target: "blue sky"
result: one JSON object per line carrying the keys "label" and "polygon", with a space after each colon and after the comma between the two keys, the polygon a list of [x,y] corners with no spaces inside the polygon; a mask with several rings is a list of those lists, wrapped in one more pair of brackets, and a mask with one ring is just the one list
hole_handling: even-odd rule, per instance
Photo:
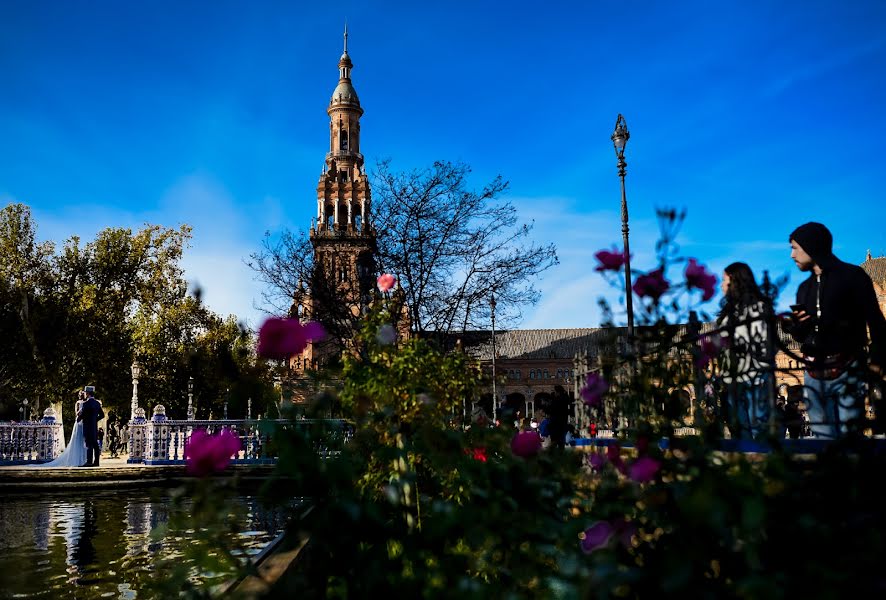
{"label": "blue sky", "polygon": [[542,301],[524,311],[524,328],[590,327],[598,324],[597,298],[609,289],[594,271],[593,252],[620,241],[620,191],[610,136],[617,113],[624,113],[630,129],[627,187],[635,268],[652,267],[656,206],[686,207],[689,216],[680,238],[682,250],[718,271],[736,259],[792,278],[784,304],[802,278],[790,262],[786,235],[798,224],[818,219],[833,230],[838,257],[859,264],[870,247],[875,256],[886,254],[886,177],[883,142],[886,137],[886,2],[581,2],[511,3],[469,2],[136,2],[5,0],[0,6],[0,202],[20,201],[32,206],[42,239],[62,240],[74,234],[90,237],[103,227],[190,223],[196,230],[185,260],[188,278],[200,284],[210,307],[257,324],[260,286],[241,261],[259,247],[264,232],[307,227],[316,209],[316,188],[328,142],[327,102],[336,83],[344,20],[349,21],[353,81],[363,104],[362,147],[368,163],[389,156],[397,169],[425,166],[440,158],[472,164],[477,188],[499,173],[512,183],[509,196],[525,219],[535,220],[535,239],[557,244],[561,264],[541,278]]}

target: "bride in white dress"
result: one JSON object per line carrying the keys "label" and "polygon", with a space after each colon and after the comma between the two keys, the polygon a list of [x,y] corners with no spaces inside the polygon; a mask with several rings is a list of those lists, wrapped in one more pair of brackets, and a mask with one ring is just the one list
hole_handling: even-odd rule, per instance
{"label": "bride in white dress", "polygon": [[[57,458],[50,462],[41,464],[36,466],[45,468],[48,467],[81,467],[86,461],[86,448],[82,421],[76,420],[74,424],[70,439],[64,450]],[[81,392],[75,406],[75,415],[79,418],[82,402],[83,404],[85,394]]]}

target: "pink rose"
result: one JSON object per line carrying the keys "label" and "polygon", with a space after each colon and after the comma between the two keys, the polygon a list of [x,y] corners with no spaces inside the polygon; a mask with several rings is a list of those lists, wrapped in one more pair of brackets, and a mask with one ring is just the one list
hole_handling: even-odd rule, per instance
{"label": "pink rose", "polygon": [[541,450],[541,440],[538,434],[534,431],[518,432],[512,440],[511,447],[513,454],[522,458],[527,458],[536,454]]}
{"label": "pink rose", "polygon": [[606,463],[606,458],[601,454],[596,452],[592,452],[588,457],[587,461],[588,463],[594,471],[600,471]]}
{"label": "pink rose", "polygon": [[698,368],[704,368],[714,358],[718,356],[721,351],[726,345],[727,340],[719,336],[705,336],[700,339],[699,348],[699,353],[694,362]]}
{"label": "pink rose", "polygon": [[397,281],[394,275],[385,273],[378,277],[377,281],[378,289],[384,293],[390,291],[395,286]]}
{"label": "pink rose", "polygon": [[189,474],[201,477],[224,470],[229,464],[234,454],[240,451],[241,445],[239,438],[229,430],[225,429],[216,435],[208,435],[204,429],[195,429],[188,440],[185,449],[186,469]]}
{"label": "pink rose", "polygon": [[607,447],[607,459],[617,470],[623,474],[626,474],[626,467],[621,456],[621,448],[619,444],[614,444]]}
{"label": "pink rose", "polygon": [[283,318],[271,317],[265,321],[259,330],[258,337],[257,353],[259,357],[275,359],[285,359],[303,351],[309,341],[316,341],[321,339],[325,336],[325,332],[320,324],[312,322],[302,325],[297,318]]}
{"label": "pink rose", "polygon": [[632,287],[633,291],[639,296],[652,298],[655,302],[670,288],[670,284],[664,277],[663,269],[659,268],[645,275],[639,276]]}
{"label": "pink rose", "polygon": [[594,254],[599,263],[595,270],[599,272],[606,271],[619,271],[626,262],[626,256],[623,252],[619,252],[613,247],[614,252],[610,252],[606,250],[601,250]]}
{"label": "pink rose", "polygon": [[607,546],[614,533],[614,529],[612,525],[605,521],[597,521],[583,532],[580,536],[581,540],[580,544],[583,552],[589,554]]}
{"label": "pink rose", "polygon": [[640,457],[631,464],[629,471],[629,475],[632,480],[641,483],[652,481],[660,469],[660,462],[650,457]]}
{"label": "pink rose", "polygon": [[587,375],[586,384],[580,389],[580,394],[587,406],[594,407],[599,407],[602,403],[602,397],[608,388],[608,384],[603,377],[597,373],[593,372]]}
{"label": "pink rose", "polygon": [[688,289],[695,288],[703,291],[702,300],[705,301],[709,300],[715,295],[717,279],[716,276],[708,272],[703,265],[699,265],[696,259],[690,257],[685,271],[685,275]]}

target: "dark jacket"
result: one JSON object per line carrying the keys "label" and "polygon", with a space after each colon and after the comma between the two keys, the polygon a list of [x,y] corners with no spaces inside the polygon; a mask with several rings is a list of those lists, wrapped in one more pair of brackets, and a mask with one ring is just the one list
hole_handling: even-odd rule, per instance
{"label": "dark jacket", "polygon": [[[870,361],[881,366],[886,365],[886,321],[879,307],[871,279],[861,267],[840,261],[832,252],[832,239],[829,232],[822,224],[810,223],[799,227],[791,236],[823,271],[819,277],[812,272],[809,278],[801,283],[797,292],[797,304],[803,305],[807,314],[814,317],[805,323],[795,325],[791,332],[794,338],[804,346],[804,352],[815,358],[840,354],[845,356],[862,357],[868,342],[868,327],[870,331]],[[821,315],[815,332],[817,298],[820,300]]]}
{"label": "dark jacket", "polygon": [[97,436],[98,422],[105,416],[100,403],[94,397],[90,397],[81,406],[81,414],[80,418],[83,423],[83,432],[85,441],[88,443],[97,441]]}

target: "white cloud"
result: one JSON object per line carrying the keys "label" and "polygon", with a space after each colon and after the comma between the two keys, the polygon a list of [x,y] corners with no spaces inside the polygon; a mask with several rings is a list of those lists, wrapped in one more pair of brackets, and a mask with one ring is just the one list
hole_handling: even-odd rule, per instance
{"label": "white cloud", "polygon": [[[525,318],[519,327],[526,329],[598,327],[602,316],[598,302],[601,297],[607,299],[615,311],[617,319],[625,320],[619,313],[624,309],[618,302],[620,291],[609,285],[602,275],[594,270],[597,265],[594,255],[598,250],[621,246],[621,215],[614,211],[584,212],[577,200],[561,197],[520,197],[512,199],[521,220],[535,220],[532,236],[538,243],[555,243],[560,264],[543,273],[535,286],[543,293],[538,305],[524,309]],[[646,219],[636,219],[630,222],[630,239],[633,268],[645,270],[655,265],[654,243],[658,236],[657,222]]]}

